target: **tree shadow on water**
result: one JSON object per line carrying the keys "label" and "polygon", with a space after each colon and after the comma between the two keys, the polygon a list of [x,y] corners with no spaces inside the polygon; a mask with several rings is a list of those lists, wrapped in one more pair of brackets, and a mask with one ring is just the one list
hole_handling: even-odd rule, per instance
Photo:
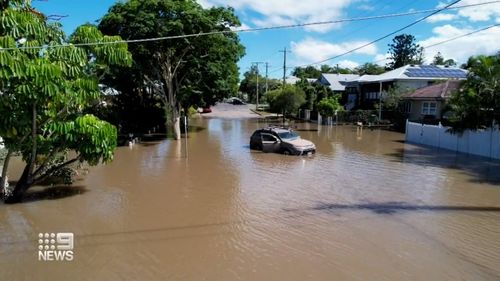
{"label": "tree shadow on water", "polygon": [[422,211],[443,212],[462,211],[475,212],[500,212],[500,207],[484,206],[467,206],[433,205],[420,205],[410,204],[403,202],[382,202],[380,203],[345,204],[339,204],[321,203],[309,209],[313,211],[323,211],[330,212],[342,210],[366,210],[371,211],[377,214],[393,214],[403,212],[413,212]]}
{"label": "tree shadow on water", "polygon": [[431,147],[421,146],[416,147],[407,147],[396,150],[396,152],[388,154],[396,162],[408,164],[413,164],[421,166],[428,167],[457,170],[471,177],[470,182],[475,183],[486,183],[496,185],[500,185],[500,161],[478,156],[470,155]]}
{"label": "tree shadow on water", "polygon": [[82,186],[54,186],[43,189],[39,190],[35,190],[29,191],[24,195],[21,203],[27,203],[45,200],[54,200],[61,199],[78,195],[88,192],[86,188]]}

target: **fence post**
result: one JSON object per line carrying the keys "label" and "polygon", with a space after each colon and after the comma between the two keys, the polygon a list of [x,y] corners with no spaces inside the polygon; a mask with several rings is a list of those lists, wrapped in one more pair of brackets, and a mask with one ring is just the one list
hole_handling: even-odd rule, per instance
{"label": "fence post", "polygon": [[406,121],[405,130],[405,142],[408,142],[409,134],[410,134],[409,129],[409,120],[407,117]]}

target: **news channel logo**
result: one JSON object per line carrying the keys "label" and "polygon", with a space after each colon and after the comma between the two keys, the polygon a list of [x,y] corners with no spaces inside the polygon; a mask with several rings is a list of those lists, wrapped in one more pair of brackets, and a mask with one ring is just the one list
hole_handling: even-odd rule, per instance
{"label": "news channel logo", "polygon": [[38,261],[73,261],[74,257],[74,234],[67,232],[60,233],[38,233]]}

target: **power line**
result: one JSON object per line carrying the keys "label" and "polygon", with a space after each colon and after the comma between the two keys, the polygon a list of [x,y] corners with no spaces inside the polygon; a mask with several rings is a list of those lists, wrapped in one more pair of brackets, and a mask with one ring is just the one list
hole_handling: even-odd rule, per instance
{"label": "power line", "polygon": [[349,54],[378,42],[389,37],[402,31],[417,24],[434,15],[444,10],[445,10],[451,6],[456,4],[462,0],[457,0],[439,9],[426,16],[415,21],[405,26],[387,34],[374,40],[362,45],[350,50],[338,55],[316,62],[308,64],[297,66],[300,67],[309,66],[323,63]]}
{"label": "power line", "polygon": [[[444,44],[455,40],[469,36],[480,32],[485,31],[494,27],[500,26],[500,23],[492,25],[490,25],[461,35],[451,38],[426,46],[423,46],[424,49],[432,48],[436,46]],[[383,59],[374,61],[371,63],[377,63],[388,60],[390,58],[385,58]]]}
{"label": "power line", "polygon": [[423,47],[425,48],[430,48],[443,44],[465,37],[490,29],[494,27],[500,26],[500,23],[492,25],[479,29],[475,30],[465,34],[448,39],[443,41],[426,46]]}
{"label": "power line", "polygon": [[85,46],[92,46],[129,43],[137,43],[150,42],[188,38],[203,36],[222,34],[250,32],[295,28],[319,25],[323,25],[347,22],[363,21],[399,17],[419,14],[433,12],[432,14],[423,18],[422,20],[427,18],[439,12],[446,10],[453,10],[492,4],[496,3],[500,3],[500,0],[492,1],[480,3],[451,7],[453,5],[460,1],[456,1],[442,8],[414,11],[403,13],[395,13],[383,15],[363,17],[351,18],[328,21],[315,22],[294,24],[290,25],[275,26],[255,28],[240,29],[208,32],[202,32],[194,34],[148,38],[139,39],[121,40],[105,42],[92,42],[86,43],[66,44],[39,46],[31,46],[7,48],[1,48],[0,51],[11,50],[55,48],[61,47],[76,46],[80,47]]}

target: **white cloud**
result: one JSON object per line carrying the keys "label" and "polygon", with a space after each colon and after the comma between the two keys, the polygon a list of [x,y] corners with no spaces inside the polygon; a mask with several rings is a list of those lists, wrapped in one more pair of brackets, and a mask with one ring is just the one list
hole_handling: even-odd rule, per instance
{"label": "white cloud", "polygon": [[376,8],[370,5],[365,4],[357,6],[357,9],[365,11],[374,11],[375,9]]}
{"label": "white cloud", "polygon": [[443,13],[441,14],[436,14],[426,19],[426,21],[430,23],[434,23],[442,21],[448,21],[453,20],[458,18],[458,15],[454,14],[447,13]]}
{"label": "white cloud", "polygon": [[386,54],[377,54],[374,58],[373,62],[379,65],[384,66],[386,65],[390,56],[389,53],[384,53]]}
{"label": "white cloud", "polygon": [[[468,18],[471,21],[488,21],[497,17],[500,17],[500,3],[495,3],[491,4],[461,9],[460,9],[458,13],[460,16]],[[489,2],[485,0],[462,0],[458,5],[465,5]]]}
{"label": "white cloud", "polygon": [[[462,17],[464,17],[471,21],[475,22],[480,21],[487,21],[500,17],[500,3],[493,3],[491,4],[486,4],[484,5],[460,9],[456,14]],[[488,0],[463,0],[453,6],[461,6],[465,5],[478,4],[482,3],[489,2]],[[451,1],[449,0],[445,2],[439,2],[436,8],[442,8],[449,4]]]}
{"label": "white cloud", "polygon": [[[221,6],[230,6],[240,10],[250,10],[258,14],[258,17],[251,19],[252,23],[259,27],[302,23],[309,22],[326,21],[338,19],[343,15],[343,11],[351,4],[360,0],[338,0],[334,1],[328,0],[311,0],[307,1],[285,0],[199,0],[197,1],[205,7],[216,5]],[[306,30],[321,32],[326,32],[338,27],[341,25],[320,25],[316,26],[307,27]]]}
{"label": "white cloud", "polygon": [[[347,42],[339,44],[335,44],[310,38],[306,38],[305,40],[298,42],[292,42],[292,52],[297,59],[303,60],[309,62],[314,62],[319,61],[338,55],[342,54],[356,47],[366,44],[368,42],[362,41],[355,41]],[[375,45],[370,45],[353,53],[359,54],[374,55],[377,53],[377,49]]]}
{"label": "white cloud", "polygon": [[[425,52],[426,62],[431,62],[438,51],[441,53],[445,59],[453,59],[459,62],[465,62],[470,56],[475,55],[483,54],[487,55],[497,53],[500,49],[500,27],[493,27],[493,28],[477,33],[430,48],[426,48]],[[474,31],[471,29],[466,29],[460,28],[450,25],[445,25],[433,28],[433,36],[425,40],[419,42],[420,45],[425,47]]]}
{"label": "white cloud", "polygon": [[353,69],[359,66],[360,64],[356,62],[349,60],[341,60],[343,61],[339,61],[338,64],[340,67],[345,68]]}
{"label": "white cloud", "polygon": [[231,30],[235,31],[236,30],[244,30],[251,29],[253,28],[248,25],[242,22],[241,25],[242,26],[236,27],[231,27]]}

